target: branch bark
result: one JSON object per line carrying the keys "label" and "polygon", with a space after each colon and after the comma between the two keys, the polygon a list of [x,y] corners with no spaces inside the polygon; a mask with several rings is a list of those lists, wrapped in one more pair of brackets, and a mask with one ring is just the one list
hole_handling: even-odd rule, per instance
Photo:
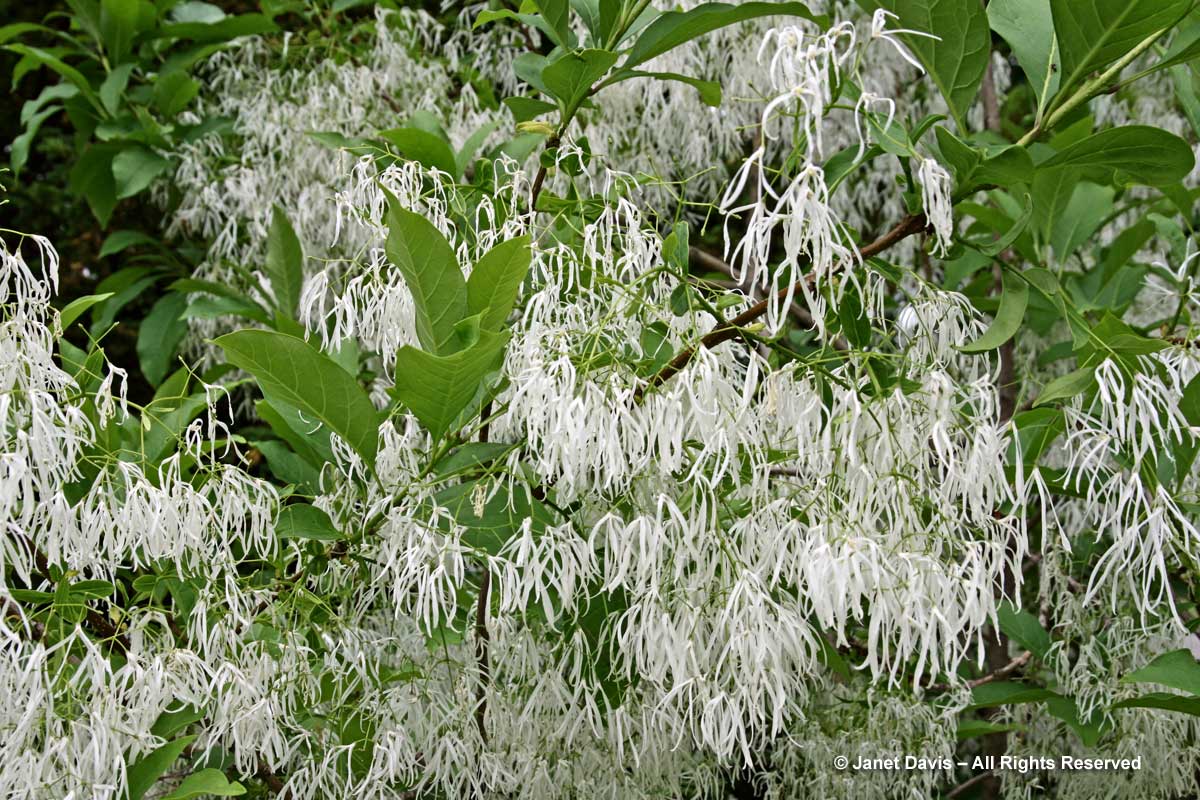
{"label": "branch bark", "polygon": [[[695,345],[680,352],[635,393],[635,400],[639,402],[646,392],[664,383],[687,366],[701,348],[711,348],[740,336],[743,328],[752,323],[767,312],[769,301],[767,297],[707,334]],[[865,260],[879,254],[906,238],[925,229],[928,223],[924,212],[907,215],[876,240],[859,249],[860,257]],[[810,272],[793,286],[798,291],[803,284],[813,284],[816,276]],[[784,288],[775,294],[779,300],[786,299],[789,289]]]}

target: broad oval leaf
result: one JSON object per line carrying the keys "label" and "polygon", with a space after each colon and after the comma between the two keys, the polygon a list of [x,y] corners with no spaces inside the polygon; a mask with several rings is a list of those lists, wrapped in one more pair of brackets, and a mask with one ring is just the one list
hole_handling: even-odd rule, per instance
{"label": "broad oval leaf", "polygon": [[296,503],[282,507],[276,521],[276,535],[282,539],[289,538],[330,542],[345,539],[344,535],[336,528],[325,511],[310,504]]}
{"label": "broad oval leaf", "polygon": [[197,737],[193,736],[184,736],[169,742],[143,756],[137,761],[129,765],[126,771],[127,779],[127,800],[140,800],[181,755],[184,750]]}
{"label": "broad oval leaf", "polygon": [[475,265],[467,281],[468,315],[482,314],[480,321],[480,329],[496,331],[500,329],[511,312],[521,285],[527,275],[531,260],[530,237],[526,235],[499,243],[487,252]]}
{"label": "broad oval leaf", "polygon": [[1152,683],[1159,684],[1186,692],[1194,696],[1200,696],[1200,664],[1188,649],[1178,649],[1159,656],[1141,668],[1121,678],[1122,683]]}
{"label": "broad oval leaf", "polygon": [[1095,370],[1095,366],[1087,366],[1057,378],[1046,385],[1036,398],[1035,406],[1043,406],[1055,401],[1068,399],[1077,395],[1089,388],[1093,383]]}
{"label": "broad oval leaf", "polygon": [[447,433],[476,396],[483,379],[498,367],[509,335],[481,330],[477,342],[471,347],[448,356],[438,356],[406,345],[399,350],[396,357],[394,394],[418,419],[428,429],[435,440]]}
{"label": "broad oval leaf", "polygon": [[389,259],[401,272],[413,296],[417,337],[424,349],[432,353],[441,353],[453,337],[455,325],[466,316],[468,305],[466,284],[455,253],[441,233],[425,217],[402,208],[392,199],[389,204],[388,221],[389,230],[385,247]]}
{"label": "broad oval leaf", "polygon": [[1141,696],[1117,702],[1111,707],[1116,708],[1152,708],[1188,714],[1194,716],[1200,716],[1200,698],[1183,696],[1164,692],[1152,692]]}
{"label": "broad oval leaf", "polygon": [[1146,126],[1131,125],[1103,130],[1070,145],[1038,166],[1039,173],[1062,168],[1073,168],[1086,177],[1092,177],[1101,183],[1110,182],[1114,172],[1119,172],[1140,183],[1152,186],[1167,185],[1181,180],[1189,174],[1194,167],[1195,159],[1192,149],[1183,139],[1162,129]]}
{"label": "broad oval leaf", "polygon": [[225,797],[240,796],[246,793],[245,787],[237,781],[230,782],[222,772],[213,768],[206,768],[188,776],[171,792],[163,796],[160,800],[188,800],[206,795]]}
{"label": "broad oval leaf", "polygon": [[978,339],[959,348],[962,352],[971,353],[984,352],[998,348],[1014,336],[1021,325],[1028,305],[1029,292],[1028,285],[1021,279],[1006,271],[1003,280],[1003,292],[999,307],[991,325]]}
{"label": "broad oval leaf", "polygon": [[1061,75],[1058,65],[1058,50],[1050,7],[1046,0],[992,0],[987,5],[987,16],[992,29],[1008,43],[1037,98],[1039,117],[1057,91]]}
{"label": "broad oval leaf", "polygon": [[1001,631],[1040,659],[1045,659],[1051,645],[1051,637],[1034,615],[1027,611],[1016,609],[1010,602],[1004,601],[997,607],[997,616]]}
{"label": "broad oval leaf", "polygon": [[135,195],[148,187],[153,180],[171,166],[170,161],[146,147],[138,146],[122,150],[112,160],[112,171],[117,191],[117,198],[122,199]]}
{"label": "broad oval leaf", "polygon": [[315,421],[319,421],[339,436],[373,468],[378,442],[378,413],[367,395],[354,378],[334,361],[305,340],[277,332],[247,329],[225,335],[214,341],[224,349],[228,362],[254,375],[268,401],[278,400],[295,407]]}
{"label": "broad oval leaf", "polygon": [[541,73],[544,88],[559,101],[565,115],[570,117],[591,91],[593,86],[606,74],[616,61],[617,55],[609,51],[592,49],[565,53],[545,66]]}
{"label": "broad oval leaf", "polygon": [[378,135],[393,146],[405,158],[454,176],[459,175],[455,155],[448,142],[431,132],[414,127],[403,127],[380,131]]}
{"label": "broad oval leaf", "polygon": [[994,707],[1002,705],[1016,704],[1041,701],[1053,696],[1053,692],[1043,688],[1023,683],[1011,681],[994,681],[973,687],[971,709]]}
{"label": "broad oval leaf", "polygon": [[93,306],[105,301],[113,296],[114,292],[106,292],[77,298],[62,309],[59,316],[61,329],[65,331],[83,314]]}

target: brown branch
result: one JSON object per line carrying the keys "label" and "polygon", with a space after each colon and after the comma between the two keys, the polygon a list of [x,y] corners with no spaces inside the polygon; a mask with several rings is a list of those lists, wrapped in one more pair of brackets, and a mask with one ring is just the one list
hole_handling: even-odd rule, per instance
{"label": "brown branch", "polygon": [[[978,678],[966,681],[965,685],[969,688],[975,688],[1005,678],[1022,669],[1028,664],[1032,657],[1032,651],[1025,651],[1013,658],[1009,662],[987,674]],[[926,691],[935,692],[947,692],[955,686],[948,683],[935,683],[926,687]]]}
{"label": "brown branch", "polygon": [[259,780],[263,782],[272,793],[284,800],[289,800],[292,796],[291,791],[286,789],[285,782],[274,772],[270,769],[264,761],[260,760],[257,765],[256,776]]}
{"label": "brown branch", "polygon": [[[734,275],[732,267],[721,259],[710,253],[691,245],[689,249],[689,262],[711,272],[719,272],[730,277],[730,281],[717,281],[688,276],[688,278],[700,283],[705,283],[728,289],[734,289],[745,292],[747,287],[747,279],[737,280]],[[792,317],[803,327],[810,330],[816,327],[816,322],[810,311],[796,302],[792,302],[788,310]],[[844,351],[850,349],[843,337],[835,337],[829,343],[835,350]]]}
{"label": "brown branch", "polygon": [[991,778],[993,774],[991,770],[986,771],[978,774],[948,791],[944,796],[945,800],[949,800],[963,795],[979,784]]}
{"label": "brown branch", "polygon": [[989,57],[980,88],[980,94],[984,112],[984,123],[986,128],[991,131],[999,132],[1002,126],[1002,122],[1000,114],[999,99],[995,84],[992,63],[989,51]]}
{"label": "brown branch", "polygon": [[[748,309],[704,336],[697,345],[683,350],[635,392],[635,401],[640,401],[647,391],[665,382],[685,368],[701,348],[711,348],[742,335],[742,330],[767,312],[769,301],[768,297],[756,303]],[[865,260],[879,254],[906,238],[925,229],[927,222],[924,212],[907,215],[896,225],[874,241],[859,249],[860,257]],[[805,284],[812,285],[816,278],[815,273],[809,273],[794,285],[776,292],[776,297],[781,301],[787,298],[789,291],[794,292]]]}
{"label": "brown branch", "polygon": [[[539,168],[531,187],[531,193],[530,212],[536,212],[536,206],[547,175],[548,168],[543,164]],[[560,136],[556,134],[546,141],[545,151],[549,151],[559,146],[560,142]]]}

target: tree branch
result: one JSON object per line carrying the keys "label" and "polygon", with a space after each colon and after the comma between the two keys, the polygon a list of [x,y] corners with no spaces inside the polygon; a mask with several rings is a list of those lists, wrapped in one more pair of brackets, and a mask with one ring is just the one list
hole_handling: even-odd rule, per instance
{"label": "tree branch", "polygon": [[[646,392],[667,381],[687,366],[701,348],[711,348],[742,335],[741,329],[753,322],[766,313],[769,305],[769,297],[756,303],[748,309],[704,336],[697,345],[683,350],[635,392],[635,401],[640,401]],[[865,260],[879,254],[906,238],[925,229],[928,223],[924,212],[907,215],[892,228],[874,241],[859,249],[860,257]],[[791,287],[783,289],[775,294],[779,300],[786,299],[789,292],[799,289],[805,284],[812,285],[816,277],[814,273],[810,273]]]}
{"label": "tree branch", "polygon": [[[691,263],[708,271],[721,273],[730,277],[730,281],[710,281],[687,276],[700,283],[709,283],[726,288],[746,291],[746,279],[739,281],[734,276],[732,267],[721,259],[710,253],[692,245],[689,249],[689,259]],[[791,316],[802,326],[808,329],[816,328],[816,322],[810,311],[796,302],[792,302],[789,309]],[[848,351],[848,343],[840,336],[832,339],[829,343],[835,350]]]}
{"label": "tree branch", "polygon": [[[1024,651],[1004,665],[981,677],[966,681],[966,686],[972,689],[1007,677],[1023,668],[1028,664],[1032,657],[1032,651]],[[926,687],[926,691],[935,692],[946,692],[955,687],[948,683],[935,683]]]}

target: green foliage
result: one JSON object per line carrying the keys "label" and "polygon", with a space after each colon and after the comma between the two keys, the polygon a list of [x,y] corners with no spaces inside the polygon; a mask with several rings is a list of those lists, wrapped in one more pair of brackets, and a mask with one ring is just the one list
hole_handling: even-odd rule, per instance
{"label": "green foliage", "polygon": [[1000,305],[990,326],[978,339],[959,348],[964,352],[977,353],[996,349],[1012,338],[1017,332],[1023,319],[1028,303],[1029,290],[1027,284],[1021,279],[1005,272],[1004,287]]}
{"label": "green foliage", "polygon": [[[14,172],[21,173],[44,120],[64,109],[75,127],[76,166],[72,172],[71,191],[86,200],[102,228],[106,226],[119,200],[138,195],[175,165],[169,155],[194,129],[201,130],[205,123],[195,126],[177,125],[177,117],[195,98],[201,86],[188,72],[202,54],[192,49],[197,44],[206,45],[208,54],[236,38],[276,31],[276,24],[260,14],[229,16],[212,5],[189,21],[179,21],[202,4],[179,4],[177,0],[85,0],[71,4],[69,31],[57,31],[48,26],[24,23],[0,29],[0,43],[18,38],[24,41],[3,45],[4,49],[20,57],[13,83],[32,68],[47,68],[63,81],[46,89],[21,111],[26,134],[10,155]],[[44,47],[30,43],[44,40],[53,43]]]}
{"label": "green foliage", "polygon": [[275,207],[272,212],[272,220],[267,242],[266,273],[271,282],[278,313],[293,318],[297,315],[304,273],[304,253],[300,242],[289,220],[281,208]]}
{"label": "green foliage", "polygon": [[777,3],[750,2],[732,6],[724,3],[706,3],[683,12],[669,11],[658,17],[641,32],[622,63],[622,67],[628,69],[636,67],[687,42],[711,32],[743,21],[768,16],[796,16],[820,23],[820,18],[816,17],[803,3],[791,2]]}
{"label": "green foliage", "polygon": [[196,738],[195,736],[185,736],[173,740],[157,748],[129,766],[127,771],[128,787],[128,800],[140,800],[155,784],[162,775],[179,759],[183,752]]}
{"label": "green foliage", "polygon": [[901,28],[932,35],[903,34],[904,41],[926,69],[938,87],[960,129],[965,130],[966,112],[976,99],[990,55],[990,36],[987,15],[982,4],[969,0],[859,0],[867,8],[883,8],[899,17]]}
{"label": "green foliage", "polygon": [[1094,0],[1082,3],[1074,0],[1050,0],[1061,59],[1061,91],[1067,93],[1093,72],[1101,71],[1130,52],[1147,37],[1157,37],[1179,21],[1192,5],[1191,0]]}
{"label": "green foliage", "polygon": [[1132,683],[1154,683],[1170,687],[1200,697],[1200,664],[1188,649],[1179,649],[1161,655],[1139,669],[1123,677],[1121,682]]}
{"label": "green foliage", "polygon": [[186,800],[202,796],[218,796],[222,797],[239,796],[246,794],[246,788],[237,781],[230,782],[222,772],[213,768],[205,768],[186,777],[177,788],[162,797],[162,800]]}
{"label": "green foliage", "polygon": [[436,439],[453,430],[460,414],[476,399],[484,379],[499,368],[508,335],[481,330],[474,344],[451,354],[442,356],[420,350],[407,345],[399,349],[396,359],[396,382],[393,393],[422,423]]}
{"label": "green foliage", "polygon": [[244,330],[219,337],[215,342],[224,350],[229,362],[255,376],[269,403],[298,408],[306,419],[318,421],[340,436],[368,465],[373,467],[377,448],[378,414],[367,395],[352,376],[330,358],[305,340],[273,331]]}

